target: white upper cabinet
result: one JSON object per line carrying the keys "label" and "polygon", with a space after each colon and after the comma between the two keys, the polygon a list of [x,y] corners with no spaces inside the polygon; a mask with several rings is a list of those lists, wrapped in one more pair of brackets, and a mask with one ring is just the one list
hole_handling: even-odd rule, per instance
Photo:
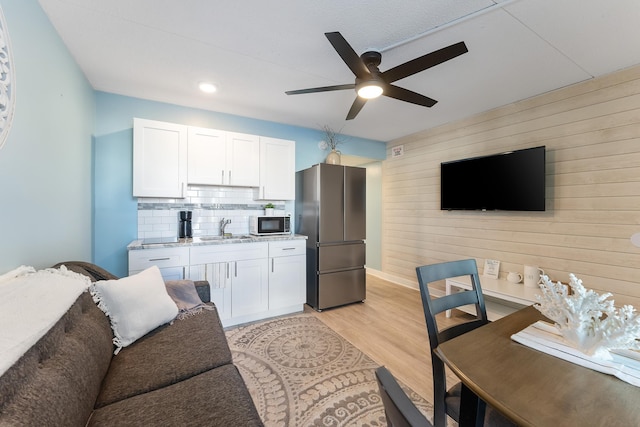
{"label": "white upper cabinet", "polygon": [[133,197],[181,198],[185,196],[187,177],[187,126],[149,120],[134,118],[133,157]]}
{"label": "white upper cabinet", "polygon": [[133,167],[133,197],[180,198],[186,197],[187,184],[250,187],[259,187],[259,199],[268,200],[295,200],[295,142],[291,141],[241,133],[223,131],[134,118]]}
{"label": "white upper cabinet", "polygon": [[188,183],[193,184],[216,185],[255,187],[259,186],[259,157],[260,153],[258,136],[203,128],[189,127],[188,136],[188,155],[189,161],[188,170]]}
{"label": "white upper cabinet", "polygon": [[260,182],[260,137],[255,135],[227,132],[228,155],[227,153],[228,181],[226,185],[252,187],[257,187]]}
{"label": "white upper cabinet", "polygon": [[260,137],[260,177],[259,198],[266,200],[295,200],[295,141],[285,140],[266,137]]}
{"label": "white upper cabinet", "polygon": [[195,184],[223,185],[227,166],[227,136],[226,132],[217,130],[193,127],[189,127],[188,132],[188,183]]}

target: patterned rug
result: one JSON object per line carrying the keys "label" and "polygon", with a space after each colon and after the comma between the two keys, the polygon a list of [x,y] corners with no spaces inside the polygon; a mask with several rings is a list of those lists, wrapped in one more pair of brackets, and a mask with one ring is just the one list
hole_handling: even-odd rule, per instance
{"label": "patterned rug", "polygon": [[[267,427],[332,426],[387,426],[374,372],[379,365],[311,314],[299,314],[236,327],[226,331],[234,362],[240,371],[262,419]],[[406,392],[428,418],[432,419],[432,405],[407,387],[402,385]]]}

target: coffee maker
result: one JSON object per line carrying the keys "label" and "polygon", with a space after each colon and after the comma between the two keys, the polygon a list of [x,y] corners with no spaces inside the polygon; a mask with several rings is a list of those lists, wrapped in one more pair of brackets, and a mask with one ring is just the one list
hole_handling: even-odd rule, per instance
{"label": "coffee maker", "polygon": [[190,238],[193,236],[192,227],[192,211],[180,211],[179,214],[180,219],[179,226],[179,238]]}

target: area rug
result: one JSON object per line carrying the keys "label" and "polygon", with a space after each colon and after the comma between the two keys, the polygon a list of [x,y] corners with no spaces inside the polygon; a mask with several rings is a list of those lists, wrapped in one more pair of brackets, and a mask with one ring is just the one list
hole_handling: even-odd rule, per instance
{"label": "area rug", "polygon": [[[225,332],[233,355],[234,363],[240,371],[263,421],[267,427],[330,426],[342,427],[351,426],[383,426],[387,425],[374,371],[379,365],[311,314],[299,314],[231,328]],[[431,420],[433,412],[432,405],[407,387],[401,385],[422,412]]]}

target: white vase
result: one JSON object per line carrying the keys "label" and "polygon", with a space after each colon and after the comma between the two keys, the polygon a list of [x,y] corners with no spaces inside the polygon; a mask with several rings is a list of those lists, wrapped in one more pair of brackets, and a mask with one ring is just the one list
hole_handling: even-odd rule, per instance
{"label": "white vase", "polygon": [[330,153],[327,155],[325,163],[329,164],[333,164],[337,165],[341,164],[341,154],[338,150],[332,149]]}
{"label": "white vase", "polygon": [[265,216],[273,216],[274,214],[274,208],[265,208]]}

